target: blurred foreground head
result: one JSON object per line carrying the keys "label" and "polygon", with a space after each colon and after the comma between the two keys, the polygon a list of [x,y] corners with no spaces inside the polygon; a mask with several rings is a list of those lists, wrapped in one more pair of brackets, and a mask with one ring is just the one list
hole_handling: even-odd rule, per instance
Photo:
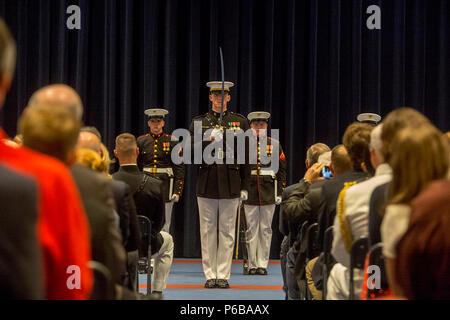
{"label": "blurred foreground head", "polygon": [[393,171],[393,179],[390,188],[390,203],[397,204],[408,204],[430,183],[434,180],[443,179],[446,175],[449,167],[448,144],[446,140],[438,129],[430,124],[423,124],[417,127],[406,127],[397,132],[389,144],[389,148],[387,151],[389,155],[389,164]]}
{"label": "blurred foreground head", "polygon": [[28,108],[21,116],[19,120],[19,130],[23,136],[23,144],[28,147],[37,151],[56,158],[70,165],[74,162],[75,155],[74,150],[78,137],[81,124],[67,108],[56,108],[50,104],[41,103],[36,105],[32,108]]}
{"label": "blurred foreground head", "polygon": [[3,19],[0,18],[0,109],[3,106],[7,92],[9,91],[14,74],[14,72],[16,61],[16,43],[9,29]]}
{"label": "blurred foreground head", "polygon": [[80,97],[76,91],[72,88],[64,84],[54,84],[42,88],[36,91],[31,97],[28,104],[28,109],[31,109],[42,104],[45,104],[49,106],[53,106],[55,108],[61,107],[67,109],[77,120],[81,122],[83,113],[83,105]]}

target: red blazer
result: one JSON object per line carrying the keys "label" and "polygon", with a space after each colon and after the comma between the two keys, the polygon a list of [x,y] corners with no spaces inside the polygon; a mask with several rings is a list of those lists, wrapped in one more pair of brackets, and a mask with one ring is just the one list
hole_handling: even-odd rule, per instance
{"label": "red blazer", "polygon": [[[60,161],[23,147],[16,148],[6,142],[7,136],[0,127],[0,162],[4,165],[35,179],[38,187],[38,220],[37,231],[42,256],[44,263],[44,275],[36,275],[44,278],[47,299],[88,299],[92,290],[93,280],[93,275],[87,264],[91,259],[90,233],[88,221],[77,189],[68,168]],[[75,288],[70,289],[67,282],[72,283],[74,272],[70,272],[70,266],[78,266],[80,271],[80,289]]]}

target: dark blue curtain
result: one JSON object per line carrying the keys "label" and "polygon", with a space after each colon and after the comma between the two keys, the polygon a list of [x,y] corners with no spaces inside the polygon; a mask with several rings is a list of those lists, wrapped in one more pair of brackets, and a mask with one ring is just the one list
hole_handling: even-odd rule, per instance
{"label": "dark blue curtain", "polygon": [[[206,81],[220,79],[218,47],[223,47],[226,79],[237,83],[232,90],[231,109],[246,115],[253,110],[266,110],[272,113],[271,127],[280,129],[280,137],[288,162],[289,184],[294,183],[303,175],[306,149],[314,142],[325,142],[331,147],[339,143],[346,126],[352,122],[360,112],[376,112],[384,116],[392,109],[407,105],[418,109],[431,119],[441,130],[449,130],[450,55],[448,42],[450,26],[450,1],[446,0],[152,0],[1,0],[0,14],[10,26],[18,43],[18,58],[15,79],[2,114],[2,125],[10,135],[15,135],[17,119],[33,91],[46,84],[60,82],[70,84],[81,94],[85,107],[84,121],[88,125],[95,125],[103,135],[105,144],[112,150],[115,136],[123,132],[141,135],[147,132],[143,111],[150,106],[166,107],[171,113],[166,125],[168,131],[188,126],[193,116],[206,112],[209,106]],[[200,246],[197,208],[194,191],[195,171],[191,167],[187,172],[184,197],[175,207],[175,228],[176,256],[200,257]],[[81,30],[68,30],[66,8],[74,3],[81,8]],[[370,30],[366,27],[367,9],[371,4],[381,7],[381,30]],[[274,216],[272,258],[279,254],[278,214]]]}

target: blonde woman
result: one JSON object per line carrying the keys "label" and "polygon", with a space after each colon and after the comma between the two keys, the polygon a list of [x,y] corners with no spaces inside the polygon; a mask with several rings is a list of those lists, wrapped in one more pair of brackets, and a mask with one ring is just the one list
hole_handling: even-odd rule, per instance
{"label": "blonde woman", "polygon": [[449,166],[448,145],[444,139],[441,132],[429,123],[424,123],[414,128],[407,127],[397,132],[389,146],[389,164],[393,171],[393,177],[389,192],[389,198],[381,228],[381,235],[389,285],[395,296],[403,295],[397,284],[395,277],[396,249],[397,244],[408,228],[410,216],[410,203],[431,181],[445,178]]}
{"label": "blonde woman", "polygon": [[111,179],[112,177],[109,172],[110,172],[111,159],[110,158],[109,152],[105,145],[102,143],[101,142],[101,147],[102,161],[104,166],[104,170],[103,172],[109,176]]}
{"label": "blonde woman", "polygon": [[82,164],[87,167],[95,171],[101,172],[105,172],[106,171],[106,167],[104,162],[98,153],[90,149],[78,149],[76,155],[76,162]]}

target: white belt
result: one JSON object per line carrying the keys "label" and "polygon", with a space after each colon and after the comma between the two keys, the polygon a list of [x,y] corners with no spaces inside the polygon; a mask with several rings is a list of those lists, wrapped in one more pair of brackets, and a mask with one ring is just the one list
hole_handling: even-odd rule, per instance
{"label": "white belt", "polygon": [[158,168],[150,167],[147,167],[143,168],[143,171],[148,172],[154,174],[159,174],[161,173],[166,174],[168,175],[170,179],[169,192],[169,200],[171,199],[173,192],[173,184],[174,180],[173,169],[171,168]]}
{"label": "white belt", "polygon": [[[274,199],[276,199],[277,195],[277,182],[278,182],[276,178],[275,172],[272,170],[260,170],[259,176],[271,176],[274,180]],[[258,175],[258,170],[251,170],[251,175]]]}
{"label": "white belt", "polygon": [[[272,170],[266,170],[262,169],[264,170],[260,170],[259,175],[262,176],[272,176],[274,179],[276,176],[276,175],[274,171]],[[258,170],[251,170],[251,175],[258,175]]]}
{"label": "white belt", "polygon": [[173,175],[173,169],[171,168],[160,168],[146,167],[142,169],[144,170],[142,171],[148,172],[153,174],[156,173],[163,173],[168,174],[171,178]]}

